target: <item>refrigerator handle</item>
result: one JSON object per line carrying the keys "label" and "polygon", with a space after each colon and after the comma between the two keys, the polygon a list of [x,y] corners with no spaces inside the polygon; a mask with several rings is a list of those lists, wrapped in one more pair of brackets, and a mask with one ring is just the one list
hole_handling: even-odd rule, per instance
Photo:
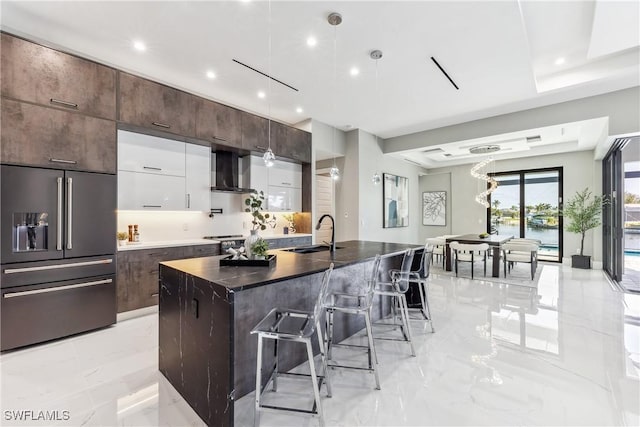
{"label": "refrigerator handle", "polygon": [[73,181],[71,177],[68,177],[67,180],[67,239],[66,249],[71,250],[72,248],[72,232],[73,216],[72,218],[73,210],[73,201],[72,203],[73,195]]}
{"label": "refrigerator handle", "polygon": [[57,219],[56,242],[56,250],[61,251],[62,249],[62,219],[63,211],[62,213],[63,208],[62,193],[62,177],[57,177]]}

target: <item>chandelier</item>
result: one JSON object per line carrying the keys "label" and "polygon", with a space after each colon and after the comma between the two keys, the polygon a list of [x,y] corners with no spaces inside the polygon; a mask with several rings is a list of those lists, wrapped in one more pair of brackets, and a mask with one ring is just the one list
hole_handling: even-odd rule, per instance
{"label": "chandelier", "polygon": [[[486,208],[490,208],[490,205],[486,198],[496,189],[498,185],[497,181],[481,170],[492,162],[493,162],[493,158],[489,157],[488,158],[478,163],[471,168],[470,173],[474,178],[484,181],[489,184],[488,188],[475,196],[475,201]],[[488,154],[500,151],[501,147],[498,145],[480,145],[469,148],[469,152],[472,154]]]}

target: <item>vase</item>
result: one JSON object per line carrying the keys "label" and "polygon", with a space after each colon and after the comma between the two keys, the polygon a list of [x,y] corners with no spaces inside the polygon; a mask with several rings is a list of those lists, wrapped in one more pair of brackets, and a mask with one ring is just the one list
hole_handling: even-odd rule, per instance
{"label": "vase", "polygon": [[288,226],[289,230],[287,231],[292,234],[296,233],[295,225],[293,221],[289,221]]}
{"label": "vase", "polygon": [[245,239],[244,243],[245,251],[247,258],[251,259],[252,257],[251,246],[259,240],[260,238],[258,235],[258,230],[251,230],[249,236]]}

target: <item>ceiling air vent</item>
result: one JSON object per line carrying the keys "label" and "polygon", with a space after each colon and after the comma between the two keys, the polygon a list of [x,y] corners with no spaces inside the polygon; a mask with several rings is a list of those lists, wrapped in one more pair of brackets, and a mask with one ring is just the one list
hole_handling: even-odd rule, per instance
{"label": "ceiling air vent", "polygon": [[540,135],[536,135],[534,136],[530,136],[526,137],[526,142],[529,143],[541,142],[542,140]]}
{"label": "ceiling air vent", "polygon": [[501,150],[500,146],[496,145],[478,145],[480,146],[476,146],[469,148],[469,152],[472,154],[484,154],[493,153]]}
{"label": "ceiling air vent", "polygon": [[420,151],[424,154],[433,154],[440,153],[444,152],[444,150],[440,148],[431,148],[433,149],[428,149]]}

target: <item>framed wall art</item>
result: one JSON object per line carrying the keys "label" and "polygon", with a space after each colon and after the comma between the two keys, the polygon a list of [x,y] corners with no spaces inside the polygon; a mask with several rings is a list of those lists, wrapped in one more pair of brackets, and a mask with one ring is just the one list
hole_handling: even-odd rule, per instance
{"label": "framed wall art", "polygon": [[446,225],[446,191],[431,191],[429,192],[423,192],[422,198],[423,214],[423,225],[432,226],[442,226]]}
{"label": "framed wall art", "polygon": [[383,199],[384,203],[383,210],[383,228],[406,227],[409,223],[409,201],[408,178],[386,173],[383,173]]}

